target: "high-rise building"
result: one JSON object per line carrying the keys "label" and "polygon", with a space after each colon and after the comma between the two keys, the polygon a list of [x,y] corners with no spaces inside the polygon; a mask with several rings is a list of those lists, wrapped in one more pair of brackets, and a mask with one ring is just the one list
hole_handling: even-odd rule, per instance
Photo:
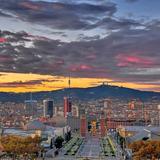
{"label": "high-rise building", "polygon": [[32,100],[25,100],[25,110],[28,115],[35,115],[35,114],[37,111],[37,102],[38,101],[34,100],[30,99]]}
{"label": "high-rise building", "polygon": [[37,101],[32,99],[32,93],[30,93],[30,99],[29,100],[25,100],[24,104],[25,102],[25,110],[26,114],[30,116],[34,116],[36,114],[37,110]]}
{"label": "high-rise building", "polygon": [[80,119],[80,135],[83,137],[85,137],[87,132],[87,122],[86,115],[82,115]]}
{"label": "high-rise building", "polygon": [[64,117],[68,117],[66,116],[72,112],[72,106],[71,99],[68,97],[64,97]]}
{"label": "high-rise building", "polygon": [[53,117],[54,113],[55,115],[54,101],[52,100],[44,100],[43,103],[43,111],[44,117],[51,117],[49,118]]}

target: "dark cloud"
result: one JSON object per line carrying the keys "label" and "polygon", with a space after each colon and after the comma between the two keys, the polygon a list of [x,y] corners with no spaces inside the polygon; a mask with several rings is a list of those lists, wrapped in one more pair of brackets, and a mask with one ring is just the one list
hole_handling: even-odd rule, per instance
{"label": "dark cloud", "polygon": [[29,87],[30,88],[32,86],[41,85],[45,82],[56,82],[61,80],[59,80],[53,79],[55,80],[51,79],[50,80],[44,79],[37,79],[39,80],[34,80],[26,81],[22,82],[24,81],[16,81],[12,82],[0,83],[0,88],[4,88],[5,86],[5,88],[16,87]]}
{"label": "dark cloud", "polygon": [[131,3],[139,1],[140,0],[124,0],[127,2]]}
{"label": "dark cloud", "polygon": [[151,91],[160,92],[160,87],[158,86],[154,86],[156,87],[144,88],[139,88],[140,90]]}
{"label": "dark cloud", "polygon": [[93,23],[101,18],[104,14],[107,16],[112,16],[116,11],[116,5],[113,3],[107,3],[97,4],[87,3],[81,2],[83,3],[78,3],[75,1],[71,3],[69,3],[69,1],[65,2],[61,1],[62,2],[51,2],[37,1],[15,0],[10,0],[8,1],[4,0],[0,0],[0,8],[18,16],[20,20],[27,21],[34,23],[37,23],[50,26],[51,27],[61,29],[84,29],[91,25],[91,21]]}
{"label": "dark cloud", "polygon": [[[72,32],[79,29],[88,32],[94,28],[96,33],[89,36],[84,33],[78,35],[79,41],[71,41],[67,43],[59,40],[53,40],[38,36],[33,36],[23,32],[14,33],[6,31],[0,31],[0,70],[3,71],[8,72],[29,73],[50,74],[62,76],[68,76],[69,72],[73,77],[87,77],[110,78],[117,82],[135,82],[139,83],[144,82],[156,83],[160,78],[159,68],[160,64],[160,50],[159,46],[160,38],[160,23],[158,20],[145,23],[136,20],[123,18],[118,18],[113,15],[117,9],[115,3],[104,3],[104,1],[100,1],[96,4],[97,1],[85,1],[74,1],[48,2],[36,1],[36,2],[21,0],[0,0],[0,8],[18,16],[20,20],[41,24],[55,28],[62,29],[62,31],[51,31],[51,34],[67,36],[65,29],[71,29]],[[105,31],[103,39],[98,33],[98,29],[102,29]]]}
{"label": "dark cloud", "polygon": [[5,17],[10,17],[10,16],[6,14],[1,11],[0,12],[0,16]]}
{"label": "dark cloud", "polygon": [[[121,29],[113,33],[102,39],[98,39],[92,40],[66,43],[54,40],[46,39],[41,38],[28,35],[24,32],[18,33],[0,32],[5,38],[5,34],[10,35],[6,42],[0,49],[0,61],[1,59],[0,70],[3,71],[8,71],[24,73],[31,73],[50,74],[63,76],[67,76],[71,72],[71,76],[78,77],[89,77],[110,78],[115,81],[128,82],[148,82],[153,83],[160,79],[160,74],[158,69],[160,65],[160,48],[159,50],[160,32],[159,23],[156,21],[145,25],[145,28],[134,28],[127,27],[125,30]],[[25,43],[29,42],[33,42],[33,47],[25,47]],[[20,45],[14,46],[13,44],[14,40]]]}
{"label": "dark cloud", "polygon": [[88,26],[90,27],[89,29],[93,28],[100,27],[111,30],[121,29],[125,30],[125,29],[133,27],[142,26],[142,24],[132,19],[114,19],[110,17],[106,17],[108,18],[104,18],[93,25]]}
{"label": "dark cloud", "polygon": [[12,82],[0,83],[0,87],[18,87],[28,86],[32,85],[30,86],[34,85],[38,85],[42,84],[43,81],[39,80],[34,80],[30,81],[25,81],[27,82],[18,81]]}

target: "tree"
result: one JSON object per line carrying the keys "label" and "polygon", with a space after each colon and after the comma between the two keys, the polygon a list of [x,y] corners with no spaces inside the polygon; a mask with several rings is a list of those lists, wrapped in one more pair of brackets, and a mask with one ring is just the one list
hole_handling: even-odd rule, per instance
{"label": "tree", "polygon": [[119,139],[119,141],[121,148],[125,149],[124,148],[125,139],[124,138],[120,136]]}
{"label": "tree", "polygon": [[62,146],[62,142],[63,144],[64,140],[61,136],[58,136],[55,141],[54,144],[56,148],[61,148]]}
{"label": "tree", "polygon": [[65,134],[65,141],[68,142],[71,138],[71,131],[70,131],[66,133]]}
{"label": "tree", "polygon": [[160,141],[154,141],[148,140],[150,141],[140,141],[134,142],[128,146],[130,147],[128,148],[131,148],[134,154],[134,158],[133,159],[135,160],[139,158],[140,160],[143,159],[148,159],[146,158],[154,159],[158,159],[160,155],[159,152],[160,154]]}
{"label": "tree", "polygon": [[41,142],[40,137],[36,136],[34,138],[30,137],[26,137],[14,136],[8,135],[10,136],[5,136],[1,137],[0,141],[1,141],[3,148],[4,152],[8,153],[8,155],[10,155],[13,159],[18,158],[22,156],[27,158],[27,159],[35,157],[40,150],[41,150],[40,143]]}

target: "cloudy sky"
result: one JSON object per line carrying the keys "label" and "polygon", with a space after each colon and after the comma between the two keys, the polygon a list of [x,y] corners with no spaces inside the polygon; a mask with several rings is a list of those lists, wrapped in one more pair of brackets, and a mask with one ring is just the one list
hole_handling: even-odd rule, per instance
{"label": "cloudy sky", "polygon": [[85,87],[97,85],[103,82],[108,82],[113,85],[123,86],[137,89],[146,90],[160,91],[160,12],[159,8],[160,4],[160,0],[69,0],[0,0],[0,91],[11,91],[18,92],[48,90],[53,90],[67,87],[67,77],[71,74],[73,87]]}

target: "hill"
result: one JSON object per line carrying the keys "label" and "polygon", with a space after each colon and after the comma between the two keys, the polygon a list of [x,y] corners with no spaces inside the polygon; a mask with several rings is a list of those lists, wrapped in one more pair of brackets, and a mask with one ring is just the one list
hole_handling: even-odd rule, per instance
{"label": "hill", "polygon": [[[78,99],[84,101],[92,100],[110,97],[111,98],[117,98],[125,100],[129,100],[134,98],[138,98],[144,101],[149,100],[153,98],[158,99],[160,99],[160,93],[158,92],[143,91],[127,88],[114,86],[106,85],[100,85],[100,86],[85,88],[79,88],[63,89],[55,91],[35,92],[33,94],[33,99],[38,100],[42,100],[46,98],[51,98],[58,102],[62,101],[64,96],[70,95],[73,99]],[[28,99],[29,99],[30,95],[30,93],[14,93],[0,92],[0,101],[3,102],[8,102],[6,101],[15,102],[23,102]]]}

